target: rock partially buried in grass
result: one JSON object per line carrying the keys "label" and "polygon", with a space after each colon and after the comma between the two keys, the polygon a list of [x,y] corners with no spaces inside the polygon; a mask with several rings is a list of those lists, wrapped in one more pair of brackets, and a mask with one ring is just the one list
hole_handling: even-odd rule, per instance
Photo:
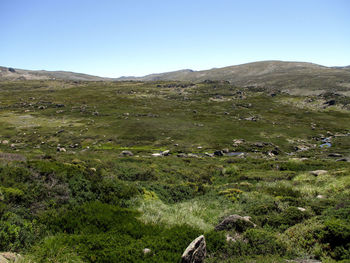
{"label": "rock partially buried in grass", "polygon": [[143,252],[145,255],[151,253],[151,249],[147,248],[145,248],[144,247]]}
{"label": "rock partially buried in grass", "polygon": [[216,231],[225,230],[229,230],[233,229],[241,233],[245,231],[246,229],[251,228],[255,228],[256,226],[257,225],[250,221],[251,218],[249,216],[245,216],[243,217],[239,215],[234,214],[232,215],[231,215],[222,220],[215,228]]}
{"label": "rock partially buried in grass", "polygon": [[313,170],[315,171],[310,171],[310,174],[316,176],[316,177],[322,175],[326,174],[329,172],[325,170]]}
{"label": "rock partially buried in grass", "polygon": [[123,156],[133,156],[133,153],[130,151],[125,150],[123,151],[122,151],[120,155]]}
{"label": "rock partially buried in grass", "polygon": [[3,140],[2,143],[4,145],[8,145],[9,143],[9,141],[7,140]]}
{"label": "rock partially buried in grass", "polygon": [[214,155],[217,156],[223,156],[224,155],[223,152],[224,151],[218,150],[214,152]]}
{"label": "rock partially buried in grass", "polygon": [[170,152],[169,150],[166,150],[161,153],[163,156],[168,156]]}
{"label": "rock partially buried in grass", "polygon": [[341,159],[337,159],[336,162],[341,162],[339,161],[346,162],[350,162],[350,159],[348,158],[339,158]]}
{"label": "rock partially buried in grass", "polygon": [[205,236],[201,235],[191,242],[182,255],[181,262],[182,263],[203,263],[206,256],[206,247]]}
{"label": "rock partially buried in grass", "polygon": [[6,263],[15,262],[19,262],[23,259],[21,255],[19,254],[14,253],[10,252],[3,252],[1,253],[0,254],[0,263]]}
{"label": "rock partially buried in grass", "polygon": [[342,157],[342,155],[338,153],[332,153],[327,156],[329,157]]}

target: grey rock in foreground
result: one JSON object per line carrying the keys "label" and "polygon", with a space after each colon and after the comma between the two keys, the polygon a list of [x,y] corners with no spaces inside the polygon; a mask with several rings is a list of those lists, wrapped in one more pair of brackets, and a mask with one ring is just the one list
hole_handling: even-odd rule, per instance
{"label": "grey rock in foreground", "polygon": [[239,215],[234,214],[232,215],[231,215],[222,220],[215,228],[216,231],[224,230],[228,230],[233,229],[239,232],[243,232],[247,229],[257,227],[255,226],[257,225],[250,221],[250,217],[249,216],[245,216],[243,217]]}
{"label": "grey rock in foreground", "polygon": [[14,253],[10,252],[1,252],[0,255],[0,263],[5,263],[16,262],[14,263],[18,262],[22,260],[22,256],[19,254]]}
{"label": "grey rock in foreground", "polygon": [[191,242],[184,252],[181,259],[181,263],[203,263],[206,256],[206,247],[205,236],[201,235]]}

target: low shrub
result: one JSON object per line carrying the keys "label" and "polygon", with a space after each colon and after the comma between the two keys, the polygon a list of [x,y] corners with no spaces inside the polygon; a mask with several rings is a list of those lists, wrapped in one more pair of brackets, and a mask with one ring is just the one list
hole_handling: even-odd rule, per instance
{"label": "low shrub", "polygon": [[280,213],[275,213],[269,216],[267,220],[267,224],[281,230],[285,230],[291,226],[300,223],[304,220],[309,218],[312,215],[307,211],[301,211],[296,207],[289,207]]}
{"label": "low shrub", "polygon": [[262,255],[277,254],[282,255],[286,253],[286,245],[276,238],[276,236],[272,233],[263,229],[248,229],[244,234],[244,238],[248,239],[248,244],[250,248],[249,254],[253,254]]}
{"label": "low shrub", "polygon": [[191,199],[196,195],[195,189],[188,184],[153,184],[148,186],[149,190],[154,191],[161,200],[166,203],[171,204]]}
{"label": "low shrub", "polygon": [[13,251],[22,250],[30,245],[39,238],[40,234],[38,233],[40,232],[31,221],[24,219],[17,215],[11,212],[7,212],[1,217],[0,222],[0,251]]}

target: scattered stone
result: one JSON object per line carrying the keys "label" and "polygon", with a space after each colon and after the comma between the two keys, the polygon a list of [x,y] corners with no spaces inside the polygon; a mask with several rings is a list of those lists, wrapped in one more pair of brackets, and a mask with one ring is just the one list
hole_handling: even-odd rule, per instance
{"label": "scattered stone", "polygon": [[229,153],[230,152],[228,148],[225,148],[221,151],[224,153]]}
{"label": "scattered stone", "polygon": [[214,156],[223,156],[224,155],[222,150],[218,150],[214,152]]}
{"label": "scattered stone", "polygon": [[345,162],[350,162],[350,159],[346,158],[340,158],[342,159],[337,159],[336,162],[342,161]]}
{"label": "scattered stone", "polygon": [[64,132],[64,129],[62,129],[58,131],[57,130],[56,134],[59,134]]}
{"label": "scattered stone", "polygon": [[163,156],[168,156],[170,152],[169,150],[166,150],[161,153]]}
{"label": "scattered stone", "polygon": [[306,209],[301,207],[297,207],[298,210],[304,212],[306,211]]}
{"label": "scattered stone", "polygon": [[236,239],[228,234],[226,236],[226,241],[229,242],[236,242]]}
{"label": "scattered stone", "polygon": [[325,170],[313,170],[315,171],[310,171],[310,174],[316,176],[316,177],[322,175],[326,174],[329,172]]}
{"label": "scattered stone", "polygon": [[97,171],[96,168],[92,167],[91,169],[90,167],[90,171],[95,172]]}
{"label": "scattered stone", "polygon": [[205,151],[204,155],[210,157],[214,157],[214,154],[206,152]]}
{"label": "scattered stone", "polygon": [[154,157],[158,157],[163,156],[162,153],[153,153],[152,156]]}
{"label": "scattered stone", "polygon": [[244,143],[246,141],[243,139],[234,139],[233,142],[233,146],[237,146]]}
{"label": "scattered stone", "polygon": [[316,198],[320,199],[324,199],[326,197],[322,195],[317,195]]}
{"label": "scattered stone", "polygon": [[175,147],[179,146],[179,144],[175,143],[177,144],[174,144]]}
{"label": "scattered stone", "polygon": [[338,153],[332,153],[327,156],[331,157],[342,157],[342,155]]}
{"label": "scattered stone", "polygon": [[202,146],[198,146],[197,149],[202,149]]}
{"label": "scattered stone", "polygon": [[268,156],[273,157],[276,155],[271,151],[268,151],[267,154]]}
{"label": "scattered stone", "polygon": [[295,147],[295,150],[299,152],[304,151],[306,151],[310,149],[310,147],[305,145],[299,145]]}
{"label": "scattered stone", "polygon": [[66,149],[63,147],[57,147],[57,151],[60,152],[66,152]]}
{"label": "scattered stone", "polygon": [[253,145],[260,148],[264,147],[264,143],[260,142],[258,142]]}
{"label": "scattered stone", "polygon": [[123,151],[122,151],[120,155],[125,156],[133,156],[134,154],[130,151],[125,150]]}
{"label": "scattered stone", "polygon": [[143,251],[144,254],[148,254],[151,253],[151,249],[147,248],[144,248]]}
{"label": "scattered stone", "polygon": [[3,140],[2,143],[4,145],[8,145],[9,143],[9,141],[7,140]]}
{"label": "scattered stone", "polygon": [[255,228],[256,226],[257,225],[250,221],[251,218],[249,216],[245,216],[243,217],[239,215],[234,214],[227,217],[220,222],[215,228],[216,231],[225,230],[235,229],[236,231],[241,233],[245,231],[246,229],[251,228]]}
{"label": "scattered stone", "polygon": [[336,101],[334,100],[330,100],[326,102],[323,104],[330,106],[337,104],[336,103]]}
{"label": "scattered stone", "polygon": [[181,259],[181,263],[203,263],[206,256],[206,247],[205,236],[201,235],[191,242],[182,255]]}
{"label": "scattered stone", "polygon": [[17,72],[16,71],[15,69],[10,67],[9,69],[8,67],[8,71],[12,72],[13,73]]}
{"label": "scattered stone", "polygon": [[257,121],[258,119],[259,118],[255,116],[251,116],[251,117],[244,118],[244,120],[251,121]]}
{"label": "scattered stone", "polygon": [[177,157],[181,158],[185,158],[188,156],[184,153],[179,153],[178,152]]}

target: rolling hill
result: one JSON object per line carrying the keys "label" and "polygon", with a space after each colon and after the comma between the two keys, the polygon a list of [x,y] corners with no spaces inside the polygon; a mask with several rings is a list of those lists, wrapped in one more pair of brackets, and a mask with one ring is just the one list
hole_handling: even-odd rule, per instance
{"label": "rolling hill", "polygon": [[188,69],[164,73],[152,74],[141,77],[132,77],[106,78],[78,73],[62,71],[35,71],[0,67],[0,80],[40,80],[55,79],[77,81],[183,81],[196,83],[210,80],[213,81],[228,81],[232,84],[243,87],[256,88],[263,88],[269,90],[277,90],[300,95],[318,94],[327,91],[337,92],[346,95],[350,95],[350,67],[327,67],[311,63],[301,62],[267,61],[262,61],[239,65],[200,71],[196,71]]}

